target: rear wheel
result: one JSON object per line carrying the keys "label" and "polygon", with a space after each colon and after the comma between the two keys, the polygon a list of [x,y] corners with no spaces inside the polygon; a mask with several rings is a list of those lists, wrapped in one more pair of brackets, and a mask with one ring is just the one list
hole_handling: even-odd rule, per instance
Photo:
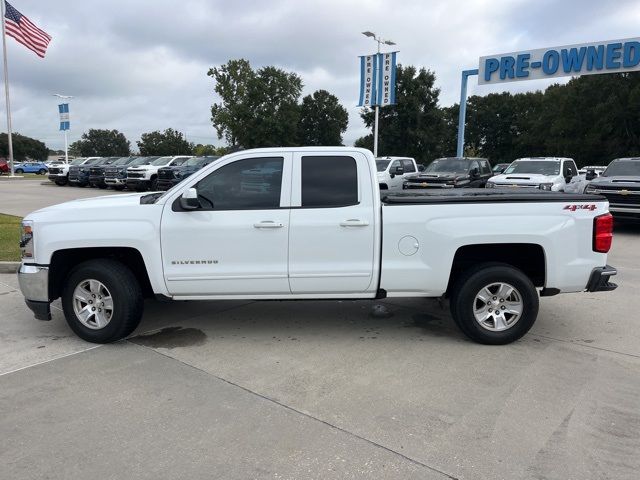
{"label": "rear wheel", "polygon": [[155,176],[151,178],[149,186],[149,190],[152,191],[157,191],[158,189],[158,183],[157,176],[156,178]]}
{"label": "rear wheel", "polygon": [[22,174],[24,173],[23,169],[19,168],[14,170],[15,174]]}
{"label": "rear wheel", "polygon": [[74,268],[66,281],[62,296],[62,304],[66,320],[70,327],[80,338],[93,343],[109,343],[123,338],[133,332],[139,323],[143,312],[143,300],[141,288],[133,273],[122,263],[108,259],[97,259],[84,262]]}
{"label": "rear wheel", "polygon": [[533,325],[537,317],[539,305],[538,293],[531,281],[522,271],[509,265],[492,263],[480,265],[464,274],[455,284],[451,299],[451,313],[459,328],[470,338],[479,343],[496,345],[510,343],[522,337]]}

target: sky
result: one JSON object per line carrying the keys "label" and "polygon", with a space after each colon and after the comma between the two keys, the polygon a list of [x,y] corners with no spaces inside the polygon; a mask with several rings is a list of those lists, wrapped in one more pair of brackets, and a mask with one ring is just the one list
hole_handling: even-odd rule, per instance
{"label": "sky", "polygon": [[[349,113],[349,127],[343,138],[346,146],[368,132],[361,121],[357,105],[359,88],[359,56],[376,52],[376,43],[360,33],[369,30],[397,43],[398,63],[428,68],[436,73],[441,107],[459,102],[461,69],[477,68],[479,56],[530,49],[640,36],[640,1],[548,0],[325,0],[321,1],[289,0],[142,0],[62,0],[55,2],[36,0],[11,0],[11,4],[54,38],[43,60],[8,36],[7,48],[13,131],[42,140],[52,149],[64,148],[64,136],[58,131],[57,94],[72,95],[70,143],[90,128],[118,129],[126,135],[134,147],[141,133],[172,127],[185,133],[189,142],[222,145],[210,121],[210,107],[216,100],[213,80],[206,75],[209,68],[226,63],[229,59],[246,58],[255,67],[274,65],[302,76],[305,95],[324,88],[337,96]],[[472,76],[468,95],[505,91],[514,92],[543,89],[553,81],[537,80],[480,87]],[[6,106],[2,100],[1,130],[6,131]]]}

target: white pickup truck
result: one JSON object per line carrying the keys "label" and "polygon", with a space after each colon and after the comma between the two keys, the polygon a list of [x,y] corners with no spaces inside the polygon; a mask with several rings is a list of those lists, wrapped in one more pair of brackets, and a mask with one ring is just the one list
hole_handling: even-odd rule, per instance
{"label": "white pickup truck", "polygon": [[387,194],[380,198],[375,159],[368,150],[343,147],[249,149],[222,157],[166,192],[119,195],[67,202],[31,213],[23,220],[21,244],[23,259],[18,277],[27,304],[41,321],[50,319],[50,302],[60,297],[68,324],[82,339],[103,344],[128,336],[137,326],[143,313],[143,297],[179,300],[247,299],[378,299],[386,297],[448,297],[454,319],[465,334],[480,343],[503,344],[517,340],[529,330],[537,317],[539,297],[569,292],[613,290],[616,286],[608,280],[617,271],[606,263],[612,239],[612,220],[606,200],[599,196],[561,194],[543,191],[463,189]]}

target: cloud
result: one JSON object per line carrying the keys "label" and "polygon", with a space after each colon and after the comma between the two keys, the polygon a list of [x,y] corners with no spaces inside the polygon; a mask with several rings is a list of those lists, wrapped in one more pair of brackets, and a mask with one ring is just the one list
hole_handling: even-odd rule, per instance
{"label": "cloud", "polygon": [[[322,87],[337,95],[350,113],[350,125],[344,140],[348,145],[366,132],[356,108],[359,76],[357,56],[375,51],[376,44],[359,33],[370,29],[398,43],[400,63],[427,67],[436,73],[443,106],[459,101],[460,70],[475,67],[481,55],[597,40],[635,36],[640,19],[640,4],[636,1],[571,1],[477,0],[463,1],[379,0],[273,1],[244,0],[130,1],[90,2],[75,0],[60,3],[22,0],[15,7],[54,37],[45,60],[41,60],[9,37],[8,47],[14,130],[44,140],[50,147],[61,148],[64,137],[57,131],[57,100],[51,93],[76,95],[71,104],[72,142],[90,128],[118,128],[133,142],[145,131],[173,127],[185,132],[190,140],[200,143],[219,143],[210,122],[210,106],[214,99],[212,80],[206,74],[208,68],[234,58],[247,58],[254,66],[275,65],[298,72],[304,80],[306,94]],[[545,88],[550,81],[534,81],[479,87],[472,80],[468,94],[484,94],[494,91],[521,91]]]}

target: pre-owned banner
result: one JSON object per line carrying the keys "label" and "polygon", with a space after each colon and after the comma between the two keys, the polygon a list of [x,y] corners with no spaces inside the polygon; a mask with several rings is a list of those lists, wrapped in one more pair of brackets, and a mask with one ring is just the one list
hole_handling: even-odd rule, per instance
{"label": "pre-owned banner", "polygon": [[371,106],[375,105],[377,100],[376,96],[377,76],[377,55],[372,55],[364,56],[360,56],[361,70],[360,93],[358,106]]}
{"label": "pre-owned banner", "polygon": [[392,105],[396,103],[396,52],[382,53],[360,57],[361,70],[360,89],[360,93],[358,106],[365,106],[372,107],[377,105],[382,106]]}
{"label": "pre-owned banner", "polygon": [[70,130],[69,109],[69,103],[64,103],[59,105],[60,123],[59,131]]}

